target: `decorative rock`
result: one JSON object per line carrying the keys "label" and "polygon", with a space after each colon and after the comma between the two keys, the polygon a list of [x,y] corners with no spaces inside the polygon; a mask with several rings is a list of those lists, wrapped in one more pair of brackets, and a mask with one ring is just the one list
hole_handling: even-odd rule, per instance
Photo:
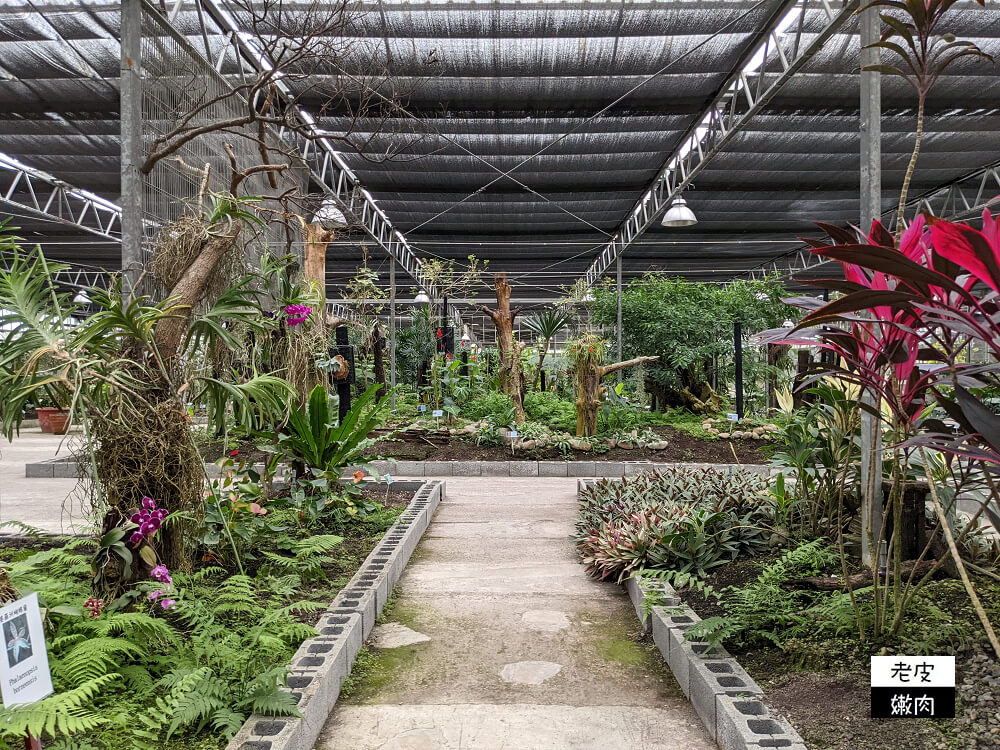
{"label": "decorative rock", "polygon": [[372,646],[381,649],[393,649],[430,641],[430,637],[426,635],[413,630],[399,623],[390,622],[380,625],[376,625],[373,631]]}
{"label": "decorative rock", "polygon": [[734,439],[740,439],[744,438],[745,434],[744,431],[738,430],[731,433],[731,437]]}
{"label": "decorative rock", "polygon": [[613,438],[609,438],[607,442],[608,444],[608,448],[610,449],[614,449],[618,444],[618,443],[617,439]]}
{"label": "decorative rock", "polygon": [[561,671],[562,666],[556,663],[540,661],[524,661],[505,665],[500,671],[500,677],[504,682],[511,683],[534,685],[539,685],[556,675]]}
{"label": "decorative rock", "polygon": [[656,451],[662,450],[668,447],[668,441],[659,441],[648,444],[649,449]]}
{"label": "decorative rock", "polygon": [[774,432],[778,431],[781,429],[777,425],[773,423],[769,423],[764,426],[766,430]]}
{"label": "decorative rock", "polygon": [[564,612],[551,610],[528,610],[522,616],[522,622],[528,629],[549,632],[555,632],[562,629],[568,628],[570,624],[568,617]]}
{"label": "decorative rock", "polygon": [[730,433],[726,432],[727,433],[719,432],[718,435],[720,438],[727,439],[730,437]]}
{"label": "decorative rock", "polygon": [[631,442],[626,441],[624,442],[619,442],[618,447],[625,450],[632,450],[636,446]]}
{"label": "decorative rock", "polygon": [[538,443],[534,440],[526,440],[521,443],[519,447],[524,450],[530,450],[535,448]]}
{"label": "decorative rock", "polygon": [[575,450],[582,451],[590,451],[592,448],[591,442],[577,439],[571,439],[570,442],[571,447]]}

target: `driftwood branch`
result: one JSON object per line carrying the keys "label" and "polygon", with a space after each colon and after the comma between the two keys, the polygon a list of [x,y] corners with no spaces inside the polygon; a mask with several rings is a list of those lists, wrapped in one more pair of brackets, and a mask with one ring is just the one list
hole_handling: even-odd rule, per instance
{"label": "driftwood branch", "polygon": [[268,163],[261,164],[249,167],[242,170],[239,169],[235,153],[230,144],[224,142],[223,147],[227,154],[232,168],[232,174],[229,191],[231,195],[236,196],[239,185],[246,179],[254,174],[264,172],[268,174],[273,183],[275,173],[281,173],[288,169],[289,164],[281,164],[277,165]]}
{"label": "driftwood branch", "polygon": [[[873,584],[873,574],[871,570],[866,570],[851,575],[846,578],[840,576],[822,577],[810,577],[789,579],[781,584],[782,588],[788,590],[808,589],[830,591],[839,591],[852,590],[868,586]],[[921,575],[931,570],[935,563],[935,560],[925,560],[918,563],[911,561],[904,562],[901,567],[900,576],[909,576],[911,572],[917,575]],[[893,577],[891,569],[888,574],[890,581]]]}
{"label": "driftwood branch", "polygon": [[641,364],[658,360],[660,356],[640,356],[627,361],[623,361],[607,365],[601,366],[601,378],[611,373]]}

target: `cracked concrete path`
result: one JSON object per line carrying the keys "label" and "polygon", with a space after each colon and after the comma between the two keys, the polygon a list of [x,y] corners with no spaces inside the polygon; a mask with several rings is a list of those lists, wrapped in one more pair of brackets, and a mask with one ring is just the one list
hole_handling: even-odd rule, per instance
{"label": "cracked concrete path", "polygon": [[332,713],[315,748],[322,750],[710,750],[715,747],[653,645],[635,640],[639,628],[632,606],[620,587],[588,578],[577,560],[571,536],[576,500],[576,479],[447,478],[447,494],[400,581],[400,596],[388,618],[431,639],[396,649],[372,650],[370,667]]}

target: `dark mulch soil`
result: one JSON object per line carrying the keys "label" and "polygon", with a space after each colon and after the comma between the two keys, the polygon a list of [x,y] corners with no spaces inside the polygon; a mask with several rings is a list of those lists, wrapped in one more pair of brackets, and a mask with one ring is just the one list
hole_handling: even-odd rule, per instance
{"label": "dark mulch soil", "polygon": [[362,492],[362,496],[369,501],[377,503],[387,508],[395,508],[406,507],[413,498],[414,491],[409,490],[390,489],[387,494],[384,484],[372,487],[366,487]]}
{"label": "dark mulch soil", "polygon": [[[868,654],[861,652],[852,640],[828,643],[799,643],[788,651],[776,648],[728,649],[765,691],[765,701],[792,723],[813,750],[936,750],[944,748],[977,748],[998,747],[966,741],[966,733],[948,721],[870,719],[870,680]],[[741,586],[755,579],[762,568],[780,556],[781,550],[754,558],[741,559],[715,569],[706,579],[718,592],[728,586]],[[712,597],[707,598],[694,591],[681,591],[682,599],[703,618],[725,615],[725,607]],[[959,654],[956,666],[958,674],[964,674],[969,654]]]}
{"label": "dark mulch soil", "polygon": [[642,449],[627,450],[615,448],[603,453],[574,451],[566,457],[558,448],[550,446],[539,449],[511,451],[511,446],[477,445],[474,439],[427,431],[410,431],[398,434],[392,439],[372,447],[366,453],[406,460],[566,460],[629,461],[643,460],[661,462],[734,463],[734,450],[739,463],[760,464],[769,462],[770,450],[765,441],[745,440],[709,440],[697,438],[668,426],[657,426],[652,429],[668,441],[667,448],[657,451]]}
{"label": "dark mulch soil", "polygon": [[927,720],[870,719],[868,715],[870,710],[869,675],[805,672],[783,674],[767,686],[767,701],[776,711],[789,719],[813,750],[933,750],[943,741],[940,731]]}

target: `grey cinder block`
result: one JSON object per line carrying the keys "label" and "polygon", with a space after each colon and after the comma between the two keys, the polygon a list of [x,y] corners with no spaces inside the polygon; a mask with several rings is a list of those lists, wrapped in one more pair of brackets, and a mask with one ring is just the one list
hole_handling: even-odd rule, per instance
{"label": "grey cinder block", "polygon": [[481,476],[510,476],[510,462],[506,461],[483,461],[481,464]]}
{"label": "grey cinder block", "polygon": [[567,461],[538,461],[538,477],[564,477],[568,476]]}
{"label": "grey cinder block", "polygon": [[477,477],[481,475],[481,461],[454,461],[452,476],[475,476]]}
{"label": "grey cinder block", "polygon": [[625,472],[624,463],[612,461],[594,461],[594,475],[604,477],[622,477]]}
{"label": "grey cinder block", "polygon": [[538,465],[536,461],[511,461],[509,464],[509,475],[512,477],[534,477],[538,476]]}
{"label": "grey cinder block", "polygon": [[397,461],[396,472],[401,476],[424,476],[424,462],[420,461]]}
{"label": "grey cinder block", "polygon": [[452,467],[454,462],[450,461],[425,461],[423,468],[423,476],[452,476]]}
{"label": "grey cinder block", "polygon": [[596,476],[595,471],[595,461],[571,461],[567,463],[567,476],[572,477],[592,477]]}

